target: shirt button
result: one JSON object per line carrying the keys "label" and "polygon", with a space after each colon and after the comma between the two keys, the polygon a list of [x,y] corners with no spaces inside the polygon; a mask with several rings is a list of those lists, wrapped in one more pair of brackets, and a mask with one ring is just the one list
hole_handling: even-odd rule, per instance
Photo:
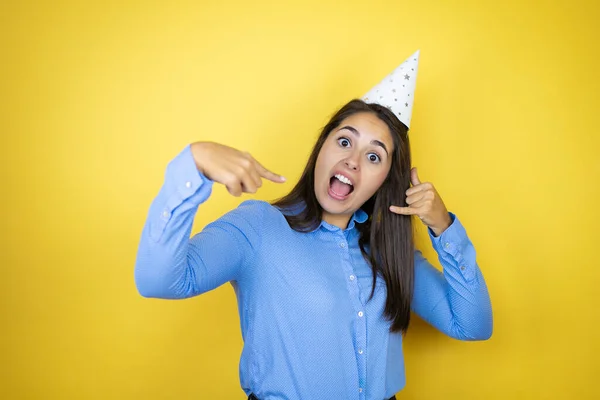
{"label": "shirt button", "polygon": [[460,269],[464,271],[465,270],[465,266],[460,266]]}
{"label": "shirt button", "polygon": [[450,246],[450,245],[447,241],[444,246],[447,250]]}
{"label": "shirt button", "polygon": [[346,246],[344,242],[342,242],[339,244],[341,248],[345,248],[345,246]]}
{"label": "shirt button", "polygon": [[364,313],[361,311],[359,311],[358,314],[359,317],[363,317]]}
{"label": "shirt button", "polygon": [[189,181],[185,183],[186,188],[191,188],[192,185],[190,181]]}
{"label": "shirt button", "polygon": [[363,354],[363,350],[361,349],[359,349],[358,352],[359,354]]}
{"label": "shirt button", "polygon": [[363,389],[361,388],[359,388],[359,392],[362,393]]}
{"label": "shirt button", "polygon": [[162,215],[164,218],[168,218],[169,214],[170,213],[166,210],[164,211],[163,211]]}
{"label": "shirt button", "polygon": [[355,278],[355,276],[354,275],[350,275],[349,278],[352,282]]}

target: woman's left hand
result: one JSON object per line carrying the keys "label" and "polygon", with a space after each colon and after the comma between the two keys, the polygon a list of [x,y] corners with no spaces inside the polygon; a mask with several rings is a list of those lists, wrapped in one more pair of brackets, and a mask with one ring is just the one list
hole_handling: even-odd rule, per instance
{"label": "woman's left hand", "polygon": [[451,224],[451,218],[440,196],[432,184],[428,182],[421,183],[418,177],[416,168],[411,168],[411,182],[413,186],[406,191],[408,207],[390,206],[390,211],[402,215],[416,215],[432,230],[435,236],[441,235]]}

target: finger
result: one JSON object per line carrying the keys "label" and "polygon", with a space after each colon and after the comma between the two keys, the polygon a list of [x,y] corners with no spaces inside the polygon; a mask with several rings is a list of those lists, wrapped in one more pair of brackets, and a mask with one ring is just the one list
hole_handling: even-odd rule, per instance
{"label": "finger", "polygon": [[423,207],[427,205],[427,199],[422,199],[422,200],[415,202],[414,203],[409,206],[417,211],[423,213],[427,210]]}
{"label": "finger", "polygon": [[241,182],[236,182],[234,183],[229,183],[225,185],[229,193],[234,196],[238,197],[242,195],[243,191]]}
{"label": "finger", "polygon": [[262,187],[262,179],[258,170],[256,162],[253,159],[253,163],[252,166],[249,170],[249,173],[257,189],[261,187]]}
{"label": "finger", "polygon": [[273,182],[277,183],[281,183],[286,181],[286,178],[282,176],[276,174],[268,170],[263,166],[256,160],[254,160],[256,163],[258,171],[260,175],[261,176]]}
{"label": "finger", "polygon": [[[241,160],[240,164],[242,168],[240,172],[241,176],[248,174],[254,184],[252,185],[249,183],[242,186],[245,186],[244,191],[247,191],[253,193],[262,186],[262,180],[259,173],[257,169],[257,163],[255,159],[251,155],[249,152],[243,152],[244,160]],[[256,189],[252,189],[253,186]]]}
{"label": "finger", "polygon": [[431,183],[425,182],[427,183],[421,183],[410,188],[404,193],[408,196],[409,196],[416,193],[426,191],[431,189],[432,187]]}
{"label": "finger", "polygon": [[[242,190],[247,193],[256,193],[256,192],[258,188],[254,179],[251,172],[247,171],[241,174],[241,178]],[[252,170],[252,168],[249,169]]]}
{"label": "finger", "polygon": [[425,193],[427,192],[422,191],[421,192],[417,192],[411,195],[406,198],[406,203],[410,206],[411,206],[415,203],[421,200],[425,197]]}
{"label": "finger", "polygon": [[414,215],[416,214],[416,210],[411,207],[390,206],[390,211],[397,214],[404,215]]}
{"label": "finger", "polygon": [[418,185],[421,183],[418,176],[417,169],[416,167],[415,167],[411,169],[411,182],[413,185],[414,186]]}
{"label": "finger", "polygon": [[242,185],[242,181],[239,176],[235,171],[230,170],[223,174],[223,178],[220,182],[225,186],[230,194],[237,197],[242,195],[243,191]]}

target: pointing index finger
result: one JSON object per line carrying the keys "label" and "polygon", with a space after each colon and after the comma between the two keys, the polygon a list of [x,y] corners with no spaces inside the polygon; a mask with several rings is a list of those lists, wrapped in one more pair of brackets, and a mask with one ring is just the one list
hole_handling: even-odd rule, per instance
{"label": "pointing index finger", "polygon": [[263,166],[256,160],[255,160],[257,168],[258,171],[261,176],[262,177],[267,179],[276,183],[281,183],[286,181],[286,178],[280,175],[274,173],[268,170]]}

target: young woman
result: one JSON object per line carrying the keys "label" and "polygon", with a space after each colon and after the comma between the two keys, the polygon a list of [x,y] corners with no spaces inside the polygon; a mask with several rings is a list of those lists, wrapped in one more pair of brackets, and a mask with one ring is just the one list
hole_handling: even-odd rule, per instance
{"label": "young woman", "polygon": [[[492,311],[485,281],[476,261],[475,250],[458,218],[448,211],[432,184],[420,182],[416,170],[412,168],[407,127],[385,106],[353,99],[335,114],[321,132],[300,180],[288,195],[272,204],[249,199],[190,238],[196,208],[209,198],[214,181],[226,186],[230,194],[255,193],[265,179],[280,184],[284,179],[266,169],[249,154],[216,143],[198,142],[187,146],[167,167],[165,182],[151,205],[141,239],[135,271],[136,284],[142,296],[169,299],[181,299],[199,295],[230,281],[236,293],[244,345],[239,366],[241,387],[253,399],[342,399],[379,400],[392,398],[405,384],[402,342],[412,311],[444,333],[459,340],[486,340],[492,333]],[[432,244],[444,269],[440,273],[414,248],[412,215],[427,225]]]}

